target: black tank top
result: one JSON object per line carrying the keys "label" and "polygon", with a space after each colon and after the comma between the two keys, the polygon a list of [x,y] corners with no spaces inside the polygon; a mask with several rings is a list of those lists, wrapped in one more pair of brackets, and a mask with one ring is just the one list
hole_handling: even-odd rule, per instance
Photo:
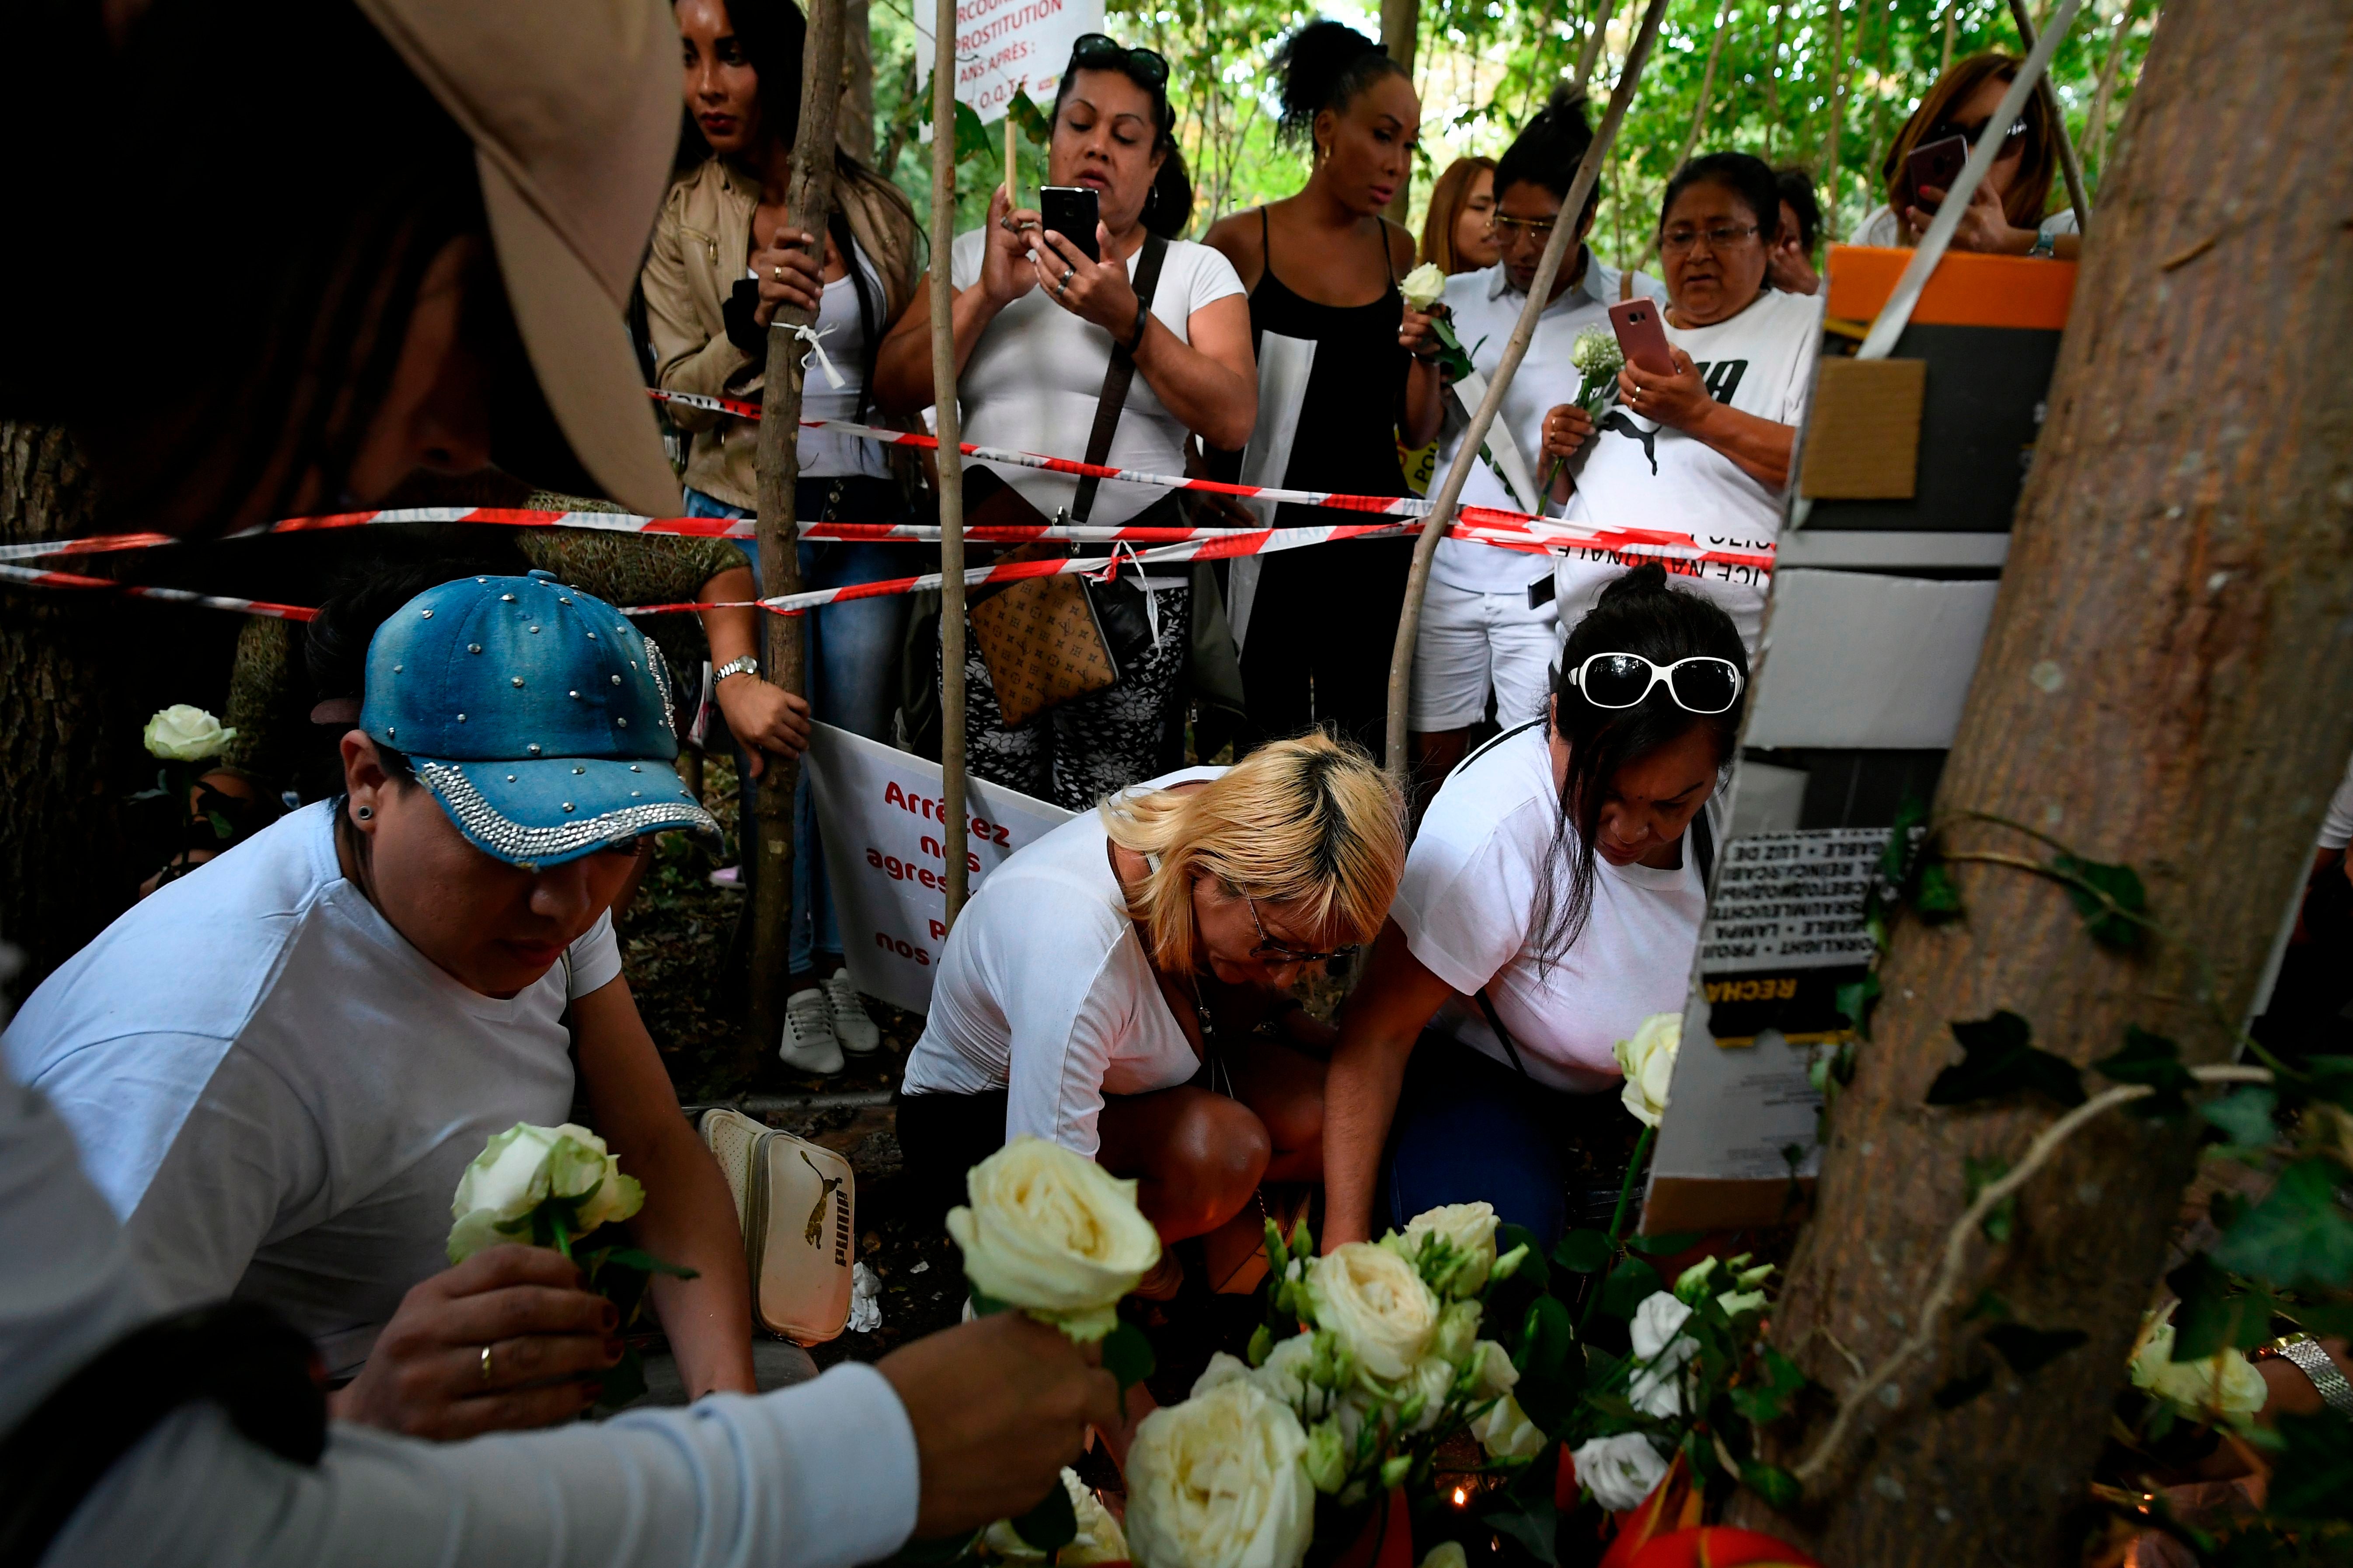
{"label": "black tank top", "polygon": [[[1352,308],[1307,300],[1286,287],[1276,273],[1265,209],[1261,207],[1264,270],[1250,299],[1254,342],[1267,331],[1316,342],[1316,352],[1282,485],[1286,488],[1379,495],[1407,494],[1395,437],[1399,395],[1408,370],[1408,353],[1398,342],[1403,303],[1390,260],[1386,226],[1380,235],[1388,288],[1377,300]],[[1315,521],[1329,521],[1335,514],[1318,512]]]}

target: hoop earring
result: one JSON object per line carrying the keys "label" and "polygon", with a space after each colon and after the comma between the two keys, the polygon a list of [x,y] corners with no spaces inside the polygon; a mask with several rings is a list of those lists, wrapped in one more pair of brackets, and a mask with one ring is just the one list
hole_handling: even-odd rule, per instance
{"label": "hoop earring", "polygon": [[367,821],[373,819],[374,812],[372,805],[360,805],[353,807],[353,814],[356,819],[363,821]]}

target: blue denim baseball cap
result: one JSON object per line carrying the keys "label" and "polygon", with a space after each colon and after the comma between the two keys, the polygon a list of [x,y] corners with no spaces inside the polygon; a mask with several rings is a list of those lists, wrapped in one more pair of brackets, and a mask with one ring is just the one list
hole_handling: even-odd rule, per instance
{"label": "blue denim baseball cap", "polygon": [[382,625],[370,642],[360,728],[379,744],[400,752],[469,841],[497,859],[533,868],[572,860],[651,832],[685,827],[718,836],[720,826],[680,780],[673,765],[678,751],[668,673],[659,652],[612,606],[536,569],[524,577],[470,577],[442,584],[411,599]]}

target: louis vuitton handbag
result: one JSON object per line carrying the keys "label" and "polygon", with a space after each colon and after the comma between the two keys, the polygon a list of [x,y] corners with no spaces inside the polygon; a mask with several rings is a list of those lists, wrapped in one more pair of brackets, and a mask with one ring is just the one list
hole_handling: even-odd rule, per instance
{"label": "louis vuitton handbag", "polygon": [[[1123,667],[1148,652],[1154,637],[1140,589],[1123,581],[1099,584],[1075,574],[1062,574],[982,586],[968,596],[968,619],[1006,725],[1016,727],[1055,707],[1117,683]],[[968,524],[1040,527],[1049,521],[1019,491],[985,467],[965,469]],[[1084,460],[1100,466],[1107,456],[1134,374],[1134,363],[1123,345],[1113,345]],[[1149,310],[1167,247],[1158,236],[1147,236],[1133,282],[1140,301]],[[998,556],[997,563],[1067,558],[1071,549],[1065,542],[1038,540]],[[1069,520],[1082,523],[1089,517],[1099,481],[1089,476],[1081,480]]]}
{"label": "louis vuitton handbag", "polygon": [[705,1110],[699,1130],[729,1183],[744,1237],[754,1321],[763,1330],[806,1346],[828,1342],[843,1332],[849,1311],[855,1253],[854,1172],[841,1153],[763,1124],[729,1108]]}

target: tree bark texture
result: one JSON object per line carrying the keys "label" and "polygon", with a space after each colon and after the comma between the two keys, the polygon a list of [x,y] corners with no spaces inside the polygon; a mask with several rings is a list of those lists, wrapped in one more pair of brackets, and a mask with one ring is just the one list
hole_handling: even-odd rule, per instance
{"label": "tree bark texture", "polygon": [[[1420,0],[1381,0],[1379,13],[1382,47],[1399,65],[1409,82],[1415,78]],[[1407,222],[1411,184],[1409,179],[1400,185],[1387,210],[1387,217],[1398,224]]]}
{"label": "tree bark texture", "polygon": [[[2000,598],[1936,805],[1937,821],[1989,812],[2048,834],[2090,859],[2135,865],[2157,920],[2189,937],[2212,979],[2178,945],[2123,957],[2094,946],[2061,887],[2003,866],[1955,864],[1967,917],[1938,928],[1899,920],[1881,972],[1884,991],[1853,1080],[1834,1107],[1814,1218],[1799,1240],[1773,1337],[1832,1392],[1857,1382],[1844,1352],[1874,1367],[1911,1329],[1947,1229],[1965,1206],[1965,1157],[2013,1159],[2053,1113],[2040,1102],[1928,1109],[1929,1082],[1958,1055],[1948,1025],[2010,1008],[2031,1021],[2037,1044],[2082,1064],[2116,1050],[2128,1023],[2171,1036],[2192,1064],[2227,1058],[2353,740],[2353,143],[2309,132],[2353,104],[2353,6],[2333,0],[2246,7],[2218,0],[2175,0],[2164,11],[2080,277],[2036,462],[2022,497]],[[2192,1131],[2113,1113],[2075,1137],[2022,1193],[2011,1242],[1979,1246],[1960,1306],[1990,1286],[2033,1328],[2084,1331],[2089,1341],[2023,1381],[2001,1370],[1991,1391],[1947,1413],[1929,1398],[1947,1379],[1999,1364],[1957,1323],[1872,1406],[1801,1517],[1776,1525],[1831,1563],[2048,1564],[2074,1562],[2090,1471],[2192,1166]],[[1949,836],[1948,847],[2048,858],[2022,833],[1977,825]],[[1826,1420],[1775,1455],[1784,1464],[1810,1455]]]}
{"label": "tree bark texture", "polygon": [[937,0],[934,37],[933,173],[931,222],[930,318],[935,403],[942,584],[941,622],[944,926],[952,929],[967,898],[966,726],[966,635],[960,409],[952,326],[954,289],[948,263],[955,217],[955,0]]}
{"label": "tree bark texture", "polygon": [[[8,989],[19,999],[110,921],[130,897],[121,871],[125,850],[118,812],[119,784],[111,768],[120,740],[116,704],[109,700],[110,639],[122,637],[121,605],[68,592],[0,586],[0,795],[9,805],[0,820],[0,938],[18,948],[25,962]],[[0,542],[13,543],[69,537],[93,531],[94,476],[77,443],[59,426],[0,420]]]}
{"label": "tree bark texture", "polygon": [[[814,324],[815,312],[786,305],[775,311],[769,333],[757,453],[757,537],[763,593],[771,597],[798,593],[797,494],[797,445],[806,348],[791,329]],[[800,769],[797,759],[769,758],[759,781],[750,1016],[754,1047],[764,1052],[781,1038],[789,991],[795,804]],[[814,247],[821,257],[831,203],[843,43],[843,0],[811,0],[804,60],[804,87],[786,194],[789,224],[816,237]],[[806,696],[804,616],[765,616],[764,678],[789,692]]]}
{"label": "tree bark texture", "polygon": [[864,163],[875,163],[873,49],[871,30],[871,0],[844,0],[842,91],[837,134],[840,148]]}

